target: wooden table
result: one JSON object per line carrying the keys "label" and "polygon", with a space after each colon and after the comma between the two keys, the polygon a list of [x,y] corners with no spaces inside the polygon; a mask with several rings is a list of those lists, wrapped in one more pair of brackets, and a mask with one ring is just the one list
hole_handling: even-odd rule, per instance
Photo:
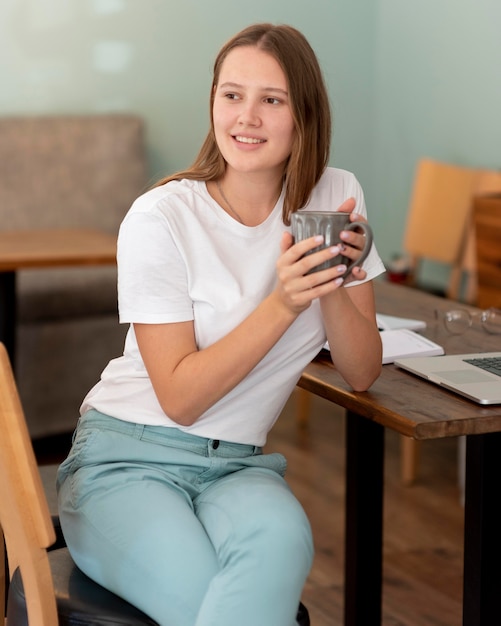
{"label": "wooden table", "polygon": [[15,359],[16,306],[16,272],[21,269],[28,269],[73,266],[108,265],[116,263],[116,236],[90,229],[55,229],[53,230],[0,231],[0,341],[5,344],[13,363]]}
{"label": "wooden table", "polygon": [[[307,367],[299,383],[302,387],[347,409],[346,462],[345,607],[345,626],[380,626],[382,615],[382,568],[384,469],[384,429],[388,428],[419,440],[467,435],[465,504],[463,626],[499,626],[501,622],[501,515],[498,503],[501,473],[501,406],[480,406],[401,370],[393,365],[385,365],[381,375],[368,392],[353,392],[327,359],[320,356]],[[450,336],[435,315],[435,311],[443,312],[453,308],[472,308],[399,285],[377,281],[376,286],[377,312],[425,320],[428,325],[423,334],[443,346],[447,354],[501,350],[501,335],[490,335],[475,325],[462,336]]]}

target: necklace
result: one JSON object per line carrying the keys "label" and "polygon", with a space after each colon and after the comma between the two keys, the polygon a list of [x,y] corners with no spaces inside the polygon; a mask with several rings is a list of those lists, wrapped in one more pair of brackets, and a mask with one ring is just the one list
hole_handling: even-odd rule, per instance
{"label": "necklace", "polygon": [[219,179],[217,182],[216,180],[216,185],[219,192],[225,203],[230,210],[236,217],[241,224],[245,225],[243,220],[236,210],[235,210],[226,197],[223,191]]}

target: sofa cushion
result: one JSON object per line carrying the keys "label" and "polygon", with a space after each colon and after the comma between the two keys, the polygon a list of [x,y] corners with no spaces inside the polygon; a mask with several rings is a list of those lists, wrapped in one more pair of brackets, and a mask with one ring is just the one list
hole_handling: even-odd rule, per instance
{"label": "sofa cushion", "polygon": [[24,270],[17,273],[17,292],[18,322],[22,323],[38,321],[46,321],[100,315],[117,314],[117,271],[115,266],[91,266],[83,268],[56,268],[48,270]]}

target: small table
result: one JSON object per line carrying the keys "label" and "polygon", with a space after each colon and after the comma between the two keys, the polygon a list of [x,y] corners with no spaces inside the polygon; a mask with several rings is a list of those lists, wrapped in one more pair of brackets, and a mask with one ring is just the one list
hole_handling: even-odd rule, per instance
{"label": "small table", "polygon": [[[389,428],[401,434],[420,440],[467,435],[464,546],[463,626],[497,626],[501,624],[501,603],[499,597],[501,586],[501,515],[498,504],[501,469],[501,406],[481,406],[409,374],[392,365],[384,365],[382,375],[367,392],[353,392],[328,360],[320,356],[307,367],[299,383],[302,387],[347,409],[346,462],[345,620],[346,626],[380,626],[382,617],[382,562],[384,474],[384,429]],[[375,281],[377,312],[424,320],[428,325],[423,334],[443,346],[447,354],[489,351],[501,351],[501,335],[489,335],[476,325],[460,336],[451,336],[436,319],[435,310],[443,312],[464,305],[399,285]]]}
{"label": "small table", "polygon": [[116,236],[92,229],[53,229],[49,230],[32,230],[0,231],[0,341],[4,343],[13,365],[15,361],[15,343],[17,310],[16,301],[16,272],[21,269],[27,269],[69,266],[109,265],[116,263]]}

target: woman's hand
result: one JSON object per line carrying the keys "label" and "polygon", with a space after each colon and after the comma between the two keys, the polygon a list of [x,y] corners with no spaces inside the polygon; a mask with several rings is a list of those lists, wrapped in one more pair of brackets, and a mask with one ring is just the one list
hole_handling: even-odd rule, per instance
{"label": "woman's hand", "polygon": [[[308,274],[311,269],[327,261],[341,253],[355,262],[360,257],[365,244],[365,237],[361,232],[345,230],[340,233],[340,244],[319,251],[311,254],[307,253],[323,244],[323,237],[312,237],[294,244],[292,234],[284,233],[281,244],[281,255],[277,263],[278,284],[277,288],[282,301],[291,311],[297,314],[309,307],[312,301],[334,291],[344,283],[361,280],[366,277],[366,273],[361,267],[355,266],[345,279],[341,277],[346,271],[346,265],[342,264],[328,269]],[[363,216],[354,212],[356,202],[354,198],[349,198],[338,207],[338,211],[350,213],[350,222],[366,221]]]}
{"label": "woman's hand", "polygon": [[[365,246],[365,235],[360,231],[345,230],[347,231],[341,231],[340,236],[343,245],[342,252],[343,255],[356,262]],[[350,222],[361,222],[367,223],[367,220],[361,215],[355,212],[355,202],[354,198],[349,198],[340,206],[338,210],[350,213]],[[345,279],[345,284],[351,282],[365,279],[367,273],[360,267],[355,265],[351,272]]]}
{"label": "woman's hand", "polygon": [[294,244],[292,235],[286,231],[282,236],[281,247],[281,255],[276,264],[278,281],[276,290],[283,305],[296,315],[309,307],[314,299],[319,298],[339,288],[343,283],[342,275],[347,270],[344,264],[309,274],[310,270],[338,255],[341,251],[342,246],[338,245],[320,250],[311,254],[306,254],[322,244],[324,240],[322,236],[312,237]]}

